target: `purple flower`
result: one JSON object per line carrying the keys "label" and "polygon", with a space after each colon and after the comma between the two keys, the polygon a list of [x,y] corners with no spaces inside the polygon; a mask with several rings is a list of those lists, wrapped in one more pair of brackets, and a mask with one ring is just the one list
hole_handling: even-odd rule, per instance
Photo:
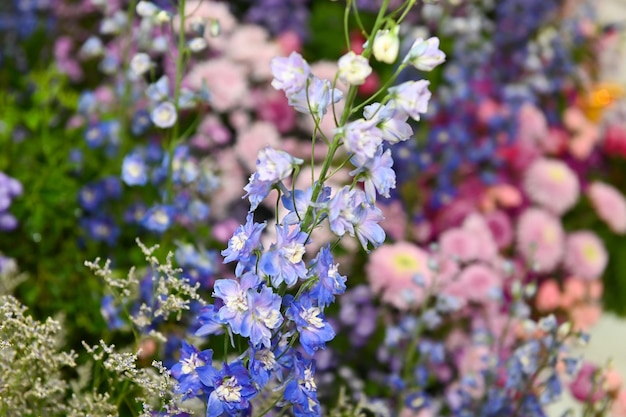
{"label": "purple flower", "polygon": [[294,322],[300,335],[299,341],[305,352],[312,356],[317,349],[325,347],[325,343],[331,340],[335,337],[335,332],[328,322],[324,318],[321,308],[315,304],[309,293],[305,293],[298,299],[294,301],[292,296],[286,296],[285,304],[289,305],[286,315],[288,319]]}
{"label": "purple flower", "polygon": [[358,168],[349,173],[353,176],[358,176],[360,182],[364,182],[365,193],[368,201],[372,204],[376,202],[376,192],[388,199],[390,196],[389,191],[396,187],[396,177],[395,172],[392,168],[393,164],[393,160],[391,152],[388,148],[384,153],[380,145],[374,157],[370,159],[364,159],[355,154],[350,161]]}
{"label": "purple flower", "polygon": [[431,71],[437,66],[445,61],[446,55],[439,48],[439,39],[435,37],[432,37],[426,40],[420,38],[416,39],[404,60],[404,63],[408,62],[419,70],[426,71]]}
{"label": "purple flower", "polygon": [[283,90],[287,95],[291,95],[297,93],[305,88],[310,72],[309,66],[302,56],[296,52],[292,52],[289,57],[274,57],[270,62],[271,71],[274,77],[271,83],[272,87],[278,90]]}
{"label": "purple flower", "polygon": [[267,224],[254,223],[252,213],[248,213],[245,225],[240,225],[228,242],[228,247],[220,253],[225,257],[223,262],[226,263],[234,261],[238,261],[237,270],[238,276],[245,267],[253,264],[257,256],[253,253],[260,245],[260,240],[262,232]]}
{"label": "purple flower", "polygon": [[212,361],[213,353],[211,349],[200,351],[194,346],[189,344],[183,340],[180,355],[180,360],[171,368],[172,376],[179,382],[175,392],[184,394],[185,399],[199,394],[203,387],[197,372],[198,368],[211,365]]}
{"label": "purple flower", "polygon": [[428,108],[428,104],[431,97],[431,93],[428,89],[429,81],[425,80],[421,80],[417,81],[408,81],[394,87],[389,88],[389,91],[392,95],[394,104],[399,109],[407,114],[416,121],[420,121],[420,114],[426,113]]}
{"label": "purple flower", "polygon": [[330,80],[322,80],[314,76],[309,79],[307,88],[288,96],[289,105],[293,106],[298,111],[305,114],[311,114],[320,119],[326,114],[328,106],[332,103],[336,103],[343,98],[343,94],[340,89],[332,88]]}
{"label": "purple flower", "polygon": [[246,314],[249,310],[247,290],[257,287],[260,283],[259,277],[251,272],[247,272],[241,277],[239,281],[232,279],[220,279],[215,282],[213,296],[221,299],[224,304],[220,309],[218,313],[219,320],[225,323],[228,323],[234,334],[242,334],[242,323]]}
{"label": "purple flower", "polygon": [[148,176],[147,167],[143,158],[138,153],[132,153],[125,156],[122,166],[122,179],[128,186],[140,185],[142,186],[148,183]]}
{"label": "purple flower", "polygon": [[115,305],[115,298],[111,295],[107,295],[102,298],[100,311],[102,316],[106,322],[109,330],[119,329],[123,327],[125,323],[124,322],[121,317],[121,308]]}
{"label": "purple flower", "polygon": [[382,142],[383,133],[377,126],[377,120],[370,120],[360,119],[349,123],[336,131],[345,136],[344,145],[349,152],[363,159],[373,158],[378,148]]}
{"label": "purple flower", "polygon": [[364,108],[363,115],[366,120],[376,120],[376,125],[382,133],[382,139],[392,144],[399,142],[408,140],[413,134],[413,130],[407,122],[409,116],[395,107],[393,102],[382,105],[379,103],[374,103]]}
{"label": "purple flower", "polygon": [[339,274],[338,269],[338,264],[335,264],[328,244],[321,249],[316,258],[312,261],[312,265],[309,272],[309,276],[319,278],[310,291],[311,297],[315,299],[322,308],[329,305],[334,301],[336,295],[345,293],[346,287],[346,277]]}
{"label": "purple flower", "polygon": [[216,417],[221,415],[225,412],[232,416],[239,414],[239,411],[249,409],[250,405],[249,400],[257,394],[257,390],[253,386],[252,381],[247,370],[241,361],[236,361],[229,365],[224,363],[223,367],[219,372],[211,366],[206,366],[198,368],[197,372],[201,382],[206,386],[210,388],[210,394],[208,400],[206,417]]}
{"label": "purple flower", "polygon": [[268,146],[267,147],[258,152],[258,158],[256,164],[259,181],[266,181],[274,183],[286,178],[293,172],[294,165],[298,165],[303,163],[303,159],[295,158],[284,151],[278,151]]}
{"label": "purple flower", "polygon": [[[327,202],[330,199],[331,187],[324,187],[318,197],[316,204],[312,205],[311,202],[313,187],[309,187],[306,191],[299,190],[295,190],[282,196],[281,200],[285,208],[291,212],[283,218],[282,223],[288,225],[296,224],[300,222],[309,208],[311,206],[315,207]],[[317,211],[314,207],[312,211],[313,217],[317,217]]]}
{"label": "purple flower", "polygon": [[330,201],[328,206],[329,212],[328,214],[331,231],[341,237],[347,232],[352,235],[354,235],[354,228],[353,221],[356,215],[355,211],[356,211],[358,204],[356,201],[356,197],[358,190],[352,189],[348,186],[344,186]]}
{"label": "purple flower", "polygon": [[250,212],[254,211],[259,205],[267,196],[272,188],[272,183],[268,181],[263,181],[259,179],[259,174],[260,173],[256,172],[251,175],[249,179],[249,183],[243,188],[247,192],[242,198],[248,197],[251,205]]}
{"label": "purple flower", "polygon": [[299,224],[290,231],[288,226],[276,225],[277,237],[277,242],[271,246],[270,250],[262,255],[259,264],[259,269],[266,275],[270,277],[272,285],[277,288],[281,283],[285,282],[289,288],[295,285],[298,279],[306,277],[306,268],[303,258],[306,250],[304,245],[307,241],[308,235],[300,230]]}

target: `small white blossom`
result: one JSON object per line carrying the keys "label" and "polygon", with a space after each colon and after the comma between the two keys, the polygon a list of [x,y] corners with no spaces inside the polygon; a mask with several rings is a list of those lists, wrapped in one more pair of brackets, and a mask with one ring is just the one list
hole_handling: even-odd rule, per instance
{"label": "small white blossom", "polygon": [[155,107],[151,113],[151,119],[153,123],[157,126],[161,128],[167,128],[171,127],[176,123],[177,119],[177,114],[175,106],[170,102],[167,101],[162,103]]}
{"label": "small white blossom", "polygon": [[391,64],[397,59],[400,44],[397,32],[397,27],[393,30],[379,30],[375,36],[372,49],[374,57],[379,61]]}
{"label": "small white blossom", "polygon": [[371,74],[372,70],[367,59],[362,56],[350,51],[339,59],[338,63],[339,69],[339,79],[343,82],[352,85],[360,85],[364,83],[367,77]]}
{"label": "small white blossom", "polygon": [[130,66],[131,72],[136,76],[141,76],[147,72],[153,65],[153,64],[149,55],[145,53],[138,53],[131,59]]}

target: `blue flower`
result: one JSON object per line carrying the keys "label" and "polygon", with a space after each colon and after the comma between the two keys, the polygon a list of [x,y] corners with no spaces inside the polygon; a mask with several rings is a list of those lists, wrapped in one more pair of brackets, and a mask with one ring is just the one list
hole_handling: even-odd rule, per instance
{"label": "blue flower", "polygon": [[145,228],[153,232],[162,233],[169,229],[173,222],[174,210],[172,206],[164,205],[158,205],[149,209],[145,214],[140,224]]}
{"label": "blue flower", "polygon": [[90,124],[85,131],[84,136],[88,146],[92,148],[96,148],[102,146],[105,142],[107,137],[106,124],[102,123]]}
{"label": "blue flower", "polygon": [[250,347],[250,358],[249,369],[253,382],[261,388],[266,385],[277,365],[276,357],[273,351],[267,348],[257,349]]}
{"label": "blue flower", "polygon": [[287,385],[284,392],[284,399],[293,404],[293,412],[296,417],[316,417],[321,415],[320,405],[317,396],[317,386],[314,378],[315,372],[315,361],[308,359],[304,359],[299,352],[294,355],[293,362],[293,378]]}
{"label": "blue flower", "polygon": [[249,337],[252,344],[255,347],[262,345],[268,348],[271,346],[271,330],[278,328],[282,324],[283,320],[280,310],[282,300],[280,296],[276,294],[268,287],[263,287],[260,292],[250,289],[247,292],[247,311],[244,313],[241,325],[241,335],[245,337]]}
{"label": "blue flower", "polygon": [[328,322],[324,318],[322,311],[319,306],[315,304],[309,293],[304,293],[300,298],[294,301],[292,296],[286,296],[285,304],[289,306],[286,314],[287,318],[294,322],[300,335],[300,343],[305,352],[311,355],[320,348],[325,348],[325,343],[331,340],[335,337],[335,332]]}
{"label": "blue flower", "polygon": [[295,285],[298,279],[306,276],[306,268],[303,258],[306,250],[304,245],[308,239],[308,235],[300,230],[299,225],[294,228],[290,231],[288,226],[276,225],[277,238],[277,242],[271,246],[270,250],[262,255],[259,264],[259,268],[261,272],[270,277],[273,286],[277,288],[281,283],[285,282],[289,288]]}
{"label": "blue flower", "polygon": [[142,186],[148,183],[148,170],[143,157],[137,153],[132,153],[125,156],[122,166],[122,173],[121,177],[125,184],[132,186],[138,185]]}
{"label": "blue flower", "polygon": [[171,368],[172,376],[179,382],[175,392],[184,394],[184,399],[199,395],[203,387],[197,372],[198,367],[211,366],[213,354],[211,349],[200,351],[194,346],[189,344],[183,340],[180,355],[180,360]]}
{"label": "blue flower", "polygon": [[[331,187],[324,187],[318,196],[317,200],[317,204],[313,205],[311,203],[313,187],[309,187],[306,191],[296,190],[289,192],[282,196],[281,200],[283,205],[289,212],[283,219],[282,224],[291,225],[301,222],[309,207],[318,207],[323,204],[329,201],[331,192]],[[312,214],[315,219],[318,215],[318,209],[313,208]],[[321,221],[325,216],[320,216]]]}
{"label": "blue flower", "polygon": [[224,257],[224,263],[238,261],[238,275],[243,271],[244,267],[251,266],[256,261],[256,256],[253,252],[260,247],[260,237],[267,223],[254,223],[252,213],[248,213],[245,225],[240,225],[229,240],[228,247],[221,252]]}
{"label": "blue flower", "polygon": [[209,305],[202,307],[196,321],[201,326],[194,332],[195,336],[219,335],[224,333],[224,325],[223,321],[219,319],[219,313],[214,305]]}
{"label": "blue flower", "polygon": [[78,196],[79,202],[83,208],[88,211],[93,211],[101,206],[105,199],[105,192],[104,188],[101,183],[97,183],[93,184],[88,184],[83,187],[80,191]]}
{"label": "blue flower", "polygon": [[121,329],[125,324],[121,317],[121,308],[115,305],[115,298],[111,295],[107,295],[102,298],[100,311],[110,330]]}
{"label": "blue flower", "polygon": [[99,217],[86,218],[81,221],[82,226],[93,240],[105,242],[110,246],[114,245],[119,235],[119,229],[112,218],[108,216],[97,216]]}
{"label": "blue flower", "polygon": [[130,124],[131,133],[136,136],[139,136],[143,134],[148,130],[151,125],[150,115],[148,111],[144,109],[141,109],[136,111],[132,118],[131,125]]}
{"label": "blue flower", "polygon": [[271,181],[261,181],[259,178],[259,174],[256,172],[251,175],[249,179],[249,183],[243,188],[247,192],[242,198],[248,197],[251,205],[250,211],[256,210],[259,204],[266,198],[270,191],[273,185]]}
{"label": "blue flower", "polygon": [[241,361],[236,361],[229,365],[224,363],[223,368],[219,371],[210,366],[198,368],[198,374],[200,379],[203,384],[211,389],[207,405],[207,417],[216,417],[221,415],[225,412],[232,416],[239,414],[240,411],[249,409],[250,405],[249,400],[254,397],[257,393],[247,370]]}
{"label": "blue flower", "polygon": [[234,334],[242,334],[242,323],[245,315],[249,310],[247,290],[257,287],[260,283],[260,278],[252,272],[248,272],[243,275],[239,281],[232,279],[220,279],[215,282],[213,296],[221,299],[224,304],[219,311],[219,320],[225,323],[228,323]]}
{"label": "blue flower", "polygon": [[346,287],[346,277],[339,274],[338,269],[338,264],[335,265],[329,245],[325,245],[320,251],[317,256],[312,262],[309,272],[309,277],[316,276],[318,279],[311,289],[310,292],[311,297],[315,299],[322,308],[329,305],[334,301],[336,295],[345,293]]}

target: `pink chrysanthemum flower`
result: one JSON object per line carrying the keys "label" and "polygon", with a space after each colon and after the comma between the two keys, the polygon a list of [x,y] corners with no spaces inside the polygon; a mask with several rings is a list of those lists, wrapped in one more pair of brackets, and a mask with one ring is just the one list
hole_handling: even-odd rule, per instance
{"label": "pink chrysanthemum flower", "polygon": [[564,234],[561,223],[555,216],[544,210],[539,208],[529,208],[522,213],[518,221],[517,230],[517,249],[527,263],[535,266],[538,272],[550,272],[556,268],[563,255],[564,247]]}
{"label": "pink chrysanthemum flower", "polygon": [[470,232],[462,228],[453,228],[445,231],[440,235],[439,242],[440,253],[446,258],[466,262],[476,259],[478,255],[479,248],[478,241],[474,238]]}
{"label": "pink chrysanthemum flower", "polygon": [[551,279],[544,282],[540,285],[535,298],[535,307],[541,312],[546,312],[556,310],[560,305],[561,299],[562,297],[560,289],[557,282]]}
{"label": "pink chrysanthemum flower", "polygon": [[514,235],[511,222],[507,214],[500,210],[496,210],[485,215],[485,219],[496,244],[499,249],[503,249],[509,246],[513,241]]}
{"label": "pink chrysanthemum flower", "polygon": [[587,194],[599,218],[605,222],[614,233],[622,234],[626,233],[626,199],[617,189],[610,185],[602,182],[597,181],[590,184],[587,190]]}
{"label": "pink chrysanthemum flower", "polygon": [[566,251],[564,260],[564,264],[568,271],[574,275],[582,279],[591,280],[599,278],[603,273],[608,261],[608,256],[605,248],[601,240],[592,231],[579,231],[571,234],[567,237],[566,244]]}
{"label": "pink chrysanthemum flower", "polygon": [[578,200],[580,191],[579,183],[575,173],[563,161],[545,158],[540,158],[533,162],[529,167],[525,174],[523,182],[523,188],[525,192],[533,202],[547,209],[557,215],[561,215],[574,206]]}
{"label": "pink chrysanthemum flower", "polygon": [[501,286],[502,278],[490,267],[484,264],[476,263],[462,270],[458,277],[457,285],[463,289],[463,298],[469,301],[480,303],[485,303],[494,299],[499,293]]}
{"label": "pink chrysanthemum flower", "polygon": [[366,269],[367,276],[373,292],[382,295],[382,300],[400,309],[407,309],[422,302],[425,294],[424,290],[431,284],[431,272],[428,266],[429,257],[428,253],[412,243],[404,242],[398,242],[394,244],[382,245],[371,253]]}

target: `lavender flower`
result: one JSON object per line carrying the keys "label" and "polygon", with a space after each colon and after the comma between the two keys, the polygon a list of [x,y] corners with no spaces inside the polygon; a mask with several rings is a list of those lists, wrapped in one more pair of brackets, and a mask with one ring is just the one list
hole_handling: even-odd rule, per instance
{"label": "lavender flower", "polygon": [[445,61],[445,53],[439,49],[439,39],[435,37],[432,37],[426,40],[420,38],[416,39],[403,62],[407,62],[414,66],[418,69],[424,71],[432,71],[437,66]]}
{"label": "lavender flower", "polygon": [[330,80],[322,80],[314,76],[309,79],[307,88],[287,96],[290,105],[298,111],[305,114],[310,114],[320,119],[326,114],[328,106],[332,103],[337,103],[343,98],[343,94],[340,89],[333,88]]}
{"label": "lavender flower", "polygon": [[284,91],[288,95],[296,94],[305,88],[310,73],[310,69],[308,64],[298,52],[292,52],[289,57],[276,57],[271,60],[270,67],[274,78],[271,84],[275,89]]}
{"label": "lavender flower", "polygon": [[261,272],[270,277],[272,286],[277,287],[284,282],[290,287],[296,284],[298,278],[302,278],[306,277],[306,268],[303,258],[305,251],[304,245],[308,239],[308,235],[300,230],[299,226],[295,227],[290,231],[288,226],[276,225],[277,238],[277,242],[271,246],[270,250],[263,254],[259,262],[259,268]]}
{"label": "lavender flower", "polygon": [[290,176],[293,171],[294,165],[299,165],[303,163],[303,159],[295,158],[284,151],[277,151],[268,146],[259,152],[256,165],[257,165],[258,180],[266,182],[275,183]]}
{"label": "lavender flower", "polygon": [[389,88],[389,91],[392,95],[394,103],[397,107],[416,121],[420,121],[420,114],[426,113],[428,108],[428,103],[431,97],[431,93],[428,89],[429,81],[425,80],[420,80],[418,81],[407,81],[395,87]]}

